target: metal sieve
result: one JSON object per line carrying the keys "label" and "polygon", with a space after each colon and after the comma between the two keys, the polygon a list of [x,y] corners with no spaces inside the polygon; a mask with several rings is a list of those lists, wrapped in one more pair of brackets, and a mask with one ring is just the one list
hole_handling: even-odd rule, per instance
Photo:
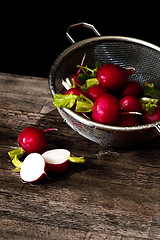
{"label": "metal sieve", "polygon": [[[73,44],[58,56],[51,68],[49,76],[49,85],[53,98],[56,93],[61,92],[63,88],[62,83],[62,79],[66,79],[71,74],[77,72],[76,65],[80,63],[85,53],[86,53],[85,61],[90,68],[94,67],[97,60],[100,64],[113,63],[117,64],[123,67],[132,67],[136,68],[136,74],[129,77],[129,79],[139,82],[143,86],[146,81],[154,83],[157,88],[159,87],[160,77],[160,48],[152,44],[145,41],[133,38],[120,36],[101,36],[94,26],[86,23],[79,23],[70,26],[65,34]],[[130,146],[144,142],[145,142],[154,138],[160,133],[160,121],[150,124],[142,125],[131,127],[120,127],[101,124],[92,121],[84,118],[71,110],[67,109],[57,108],[60,114],[67,124],[80,134],[94,142],[104,146],[112,146],[121,147]],[[92,29],[98,37],[89,38],[75,43],[69,33],[73,28],[86,27]]]}

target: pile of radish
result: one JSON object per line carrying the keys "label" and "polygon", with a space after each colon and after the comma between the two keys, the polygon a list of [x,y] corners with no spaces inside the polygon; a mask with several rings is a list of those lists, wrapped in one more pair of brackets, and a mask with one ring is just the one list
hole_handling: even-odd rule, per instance
{"label": "pile of radish", "polygon": [[151,123],[160,120],[160,107],[159,103],[160,91],[154,87],[154,84],[147,83],[142,87],[139,82],[132,80],[132,81],[128,79],[130,75],[134,75],[137,71],[133,68],[125,68],[111,63],[100,66],[97,62],[93,70],[82,64],[77,66],[79,69],[77,73],[70,76],[64,81],[63,79],[62,84],[65,88],[65,92],[61,93],[55,95],[53,103],[56,107],[69,108],[95,122],[116,126],[127,127]]}
{"label": "pile of radish", "polygon": [[[51,131],[57,129],[48,129],[43,131],[36,127],[27,127],[22,130],[18,136],[18,143],[20,147],[9,152],[8,153],[15,167],[14,171],[19,172],[21,179],[25,182],[35,182],[43,178],[43,176],[47,176],[47,173],[61,173],[67,170],[69,166],[69,162],[78,163],[84,163],[85,161],[84,157],[76,157],[72,156],[69,150],[63,149],[59,149],[47,150],[47,146],[48,146],[46,137],[45,132]],[[23,161],[18,160],[25,154],[27,155]]]}

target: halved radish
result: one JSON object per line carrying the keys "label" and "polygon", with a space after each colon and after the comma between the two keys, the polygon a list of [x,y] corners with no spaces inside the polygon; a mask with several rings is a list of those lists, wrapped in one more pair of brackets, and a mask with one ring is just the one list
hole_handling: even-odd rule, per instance
{"label": "halved radish", "polygon": [[55,150],[51,150],[47,151],[44,153],[42,155],[45,160],[46,164],[46,171],[51,172],[52,172],[58,173],[66,171],[69,165],[68,158],[71,154],[70,151],[69,151],[65,149],[53,149]]}
{"label": "halved radish", "polygon": [[25,158],[22,164],[20,171],[20,176],[23,181],[28,182],[34,182],[39,180],[45,175],[46,165],[44,158],[40,154],[36,153],[31,153]]}

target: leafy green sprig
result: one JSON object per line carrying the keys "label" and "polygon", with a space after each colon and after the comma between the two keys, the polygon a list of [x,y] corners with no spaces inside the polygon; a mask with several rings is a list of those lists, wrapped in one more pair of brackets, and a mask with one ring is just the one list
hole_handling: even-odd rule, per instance
{"label": "leafy green sprig", "polygon": [[144,86],[143,92],[144,96],[152,97],[156,98],[160,97],[160,90],[154,87],[154,85],[152,82],[151,84],[146,81],[145,84],[145,88]]}
{"label": "leafy green sprig", "polygon": [[143,110],[146,111],[151,115],[154,113],[155,109],[156,106],[157,108],[158,99],[155,99],[146,97],[142,97],[140,100]]}
{"label": "leafy green sprig", "polygon": [[82,94],[80,96],[71,94],[66,95],[62,94],[56,94],[54,97],[54,99],[53,104],[57,107],[67,108],[70,109],[76,104],[75,112],[91,112],[93,109],[94,103],[88,98]]}
{"label": "leafy green sprig", "polygon": [[159,101],[160,94],[160,90],[159,90],[156,88],[155,88],[153,83],[148,83],[146,80],[145,84],[145,88],[144,86],[143,93],[143,94],[145,96],[140,99],[143,110],[148,112],[148,114],[152,115],[154,113],[155,109],[156,108]]}
{"label": "leafy green sprig", "polygon": [[[96,78],[97,76],[97,71],[100,66],[99,62],[96,62],[95,64],[95,68],[93,69],[89,68],[86,64],[86,66],[77,65],[77,67],[78,67],[84,71],[84,73],[79,73],[78,78],[78,80],[82,81],[82,83],[83,83],[87,82],[85,81],[89,79]],[[89,72],[90,74],[87,73]]]}

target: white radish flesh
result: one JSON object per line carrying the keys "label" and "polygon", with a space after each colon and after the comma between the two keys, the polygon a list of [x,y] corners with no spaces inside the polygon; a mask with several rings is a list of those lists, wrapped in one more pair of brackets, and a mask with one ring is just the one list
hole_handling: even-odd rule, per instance
{"label": "white radish flesh", "polygon": [[35,153],[31,153],[24,159],[23,164],[20,171],[20,175],[23,181],[28,182],[34,182],[39,180],[44,176],[45,172],[46,164],[44,159],[41,154]]}
{"label": "white radish flesh", "polygon": [[54,172],[58,172],[56,173],[63,172],[68,168],[69,165],[68,160],[67,158],[70,156],[70,151],[69,151],[65,149],[53,149],[55,150],[51,150],[47,151],[41,155],[44,157],[46,164],[47,171]]}

